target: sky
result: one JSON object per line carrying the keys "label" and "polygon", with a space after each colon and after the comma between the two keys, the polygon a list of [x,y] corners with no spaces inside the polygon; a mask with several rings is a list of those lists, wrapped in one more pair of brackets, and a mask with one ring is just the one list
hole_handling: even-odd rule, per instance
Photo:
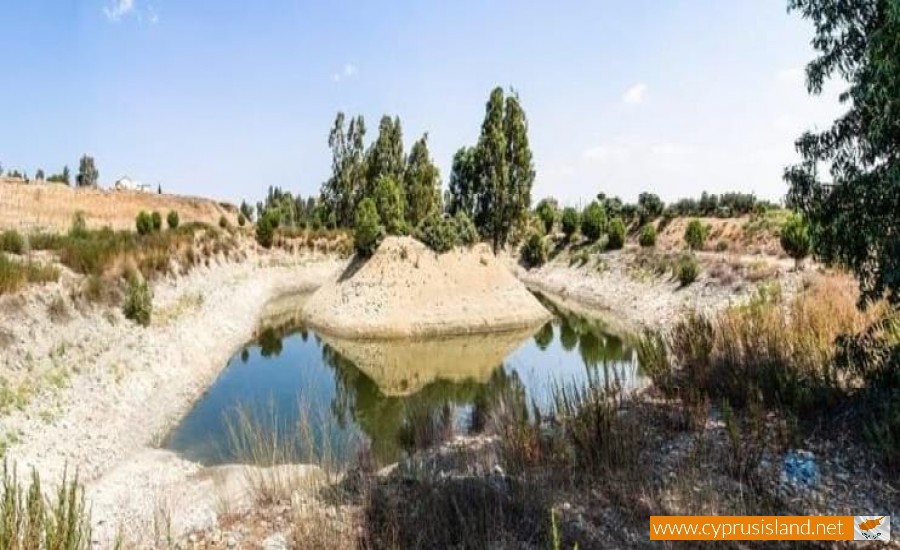
{"label": "sky", "polygon": [[533,198],[554,195],[564,204],[583,205],[599,192],[633,201],[641,191],[655,192],[665,200],[711,192],[741,191],[776,200],[784,196],[783,168],[797,159],[792,142],[805,130],[826,127],[841,111],[836,84],[814,98],[806,93],[803,68],[812,57],[812,25],[786,10],[786,0],[455,1],[325,2],[290,0],[2,0],[0,44],[0,163],[7,169],[60,171],[65,163],[75,172],[81,154],[94,155],[103,186],[125,175],[170,192],[256,202],[271,184],[305,196],[318,192],[332,165],[326,137],[337,111],[365,116],[371,142],[382,114],[400,115],[407,149],[424,132],[445,186],[455,150],[476,142],[489,92],[497,85],[517,91],[526,110],[536,171]]}

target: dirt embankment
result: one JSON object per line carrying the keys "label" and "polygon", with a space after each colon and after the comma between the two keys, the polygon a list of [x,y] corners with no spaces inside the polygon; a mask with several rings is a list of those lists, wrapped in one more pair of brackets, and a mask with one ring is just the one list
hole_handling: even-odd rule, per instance
{"label": "dirt embankment", "polygon": [[237,223],[237,209],[233,205],[202,198],[133,191],[121,191],[71,187],[63,184],[46,183],[38,184],[9,183],[0,179],[0,230],[13,229],[25,232],[40,231],[59,231],[69,229],[76,211],[83,214],[89,228],[99,228],[109,226],[114,229],[134,229],[136,215],[141,211],[159,211],[164,218],[171,210],[178,211],[181,223],[196,221],[216,226],[223,215],[232,226]]}
{"label": "dirt embankment", "polygon": [[216,496],[209,485],[186,481],[202,473],[202,466],[154,448],[182,414],[209,385],[237,348],[253,336],[262,304],[288,290],[313,289],[342,271],[347,261],[324,255],[283,255],[250,253],[244,261],[235,264],[216,257],[208,267],[197,267],[187,275],[159,280],[154,286],[154,317],[147,329],[124,319],[119,309],[82,303],[65,281],[32,288],[20,294],[0,297],[0,378],[17,382],[0,393],[1,398],[15,397],[0,419],[0,446],[23,473],[35,467],[48,487],[60,479],[64,469],[76,470],[85,484],[99,547],[107,548],[120,525],[128,539],[137,541],[153,531],[156,510],[162,506],[171,511],[172,532],[209,523],[216,517]]}
{"label": "dirt embankment", "polygon": [[647,327],[662,327],[669,324],[686,311],[714,311],[745,300],[757,292],[760,284],[777,283],[783,292],[790,294],[802,286],[805,276],[815,269],[812,265],[801,271],[795,270],[793,261],[772,256],[701,252],[696,255],[701,271],[696,281],[686,286],[680,284],[673,272],[678,255],[657,250],[643,250],[629,245],[624,250],[594,253],[562,251],[540,269],[525,269],[510,257],[510,264],[516,275],[529,289],[546,294],[574,310],[601,316],[622,331],[635,331]]}
{"label": "dirt embankment", "polygon": [[398,338],[414,336],[452,335],[508,331],[537,325],[550,318],[550,314],[509,270],[502,260],[496,258],[484,244],[468,249],[460,249],[438,255],[416,240],[406,237],[392,237],[385,240],[374,255],[365,262],[352,265],[337,281],[323,286],[307,302],[302,313],[307,323],[325,333],[346,338]]}

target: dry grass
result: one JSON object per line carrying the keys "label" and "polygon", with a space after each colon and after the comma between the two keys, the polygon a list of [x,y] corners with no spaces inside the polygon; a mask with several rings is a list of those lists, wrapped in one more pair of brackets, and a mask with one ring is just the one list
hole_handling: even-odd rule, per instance
{"label": "dry grass", "polygon": [[71,187],[60,184],[17,184],[0,181],[0,229],[16,229],[24,233],[39,231],[57,232],[66,230],[76,212],[83,212],[89,228],[109,227],[115,230],[134,230],[136,215],[141,211],[158,211],[164,216],[171,210],[177,211],[182,222],[200,222],[215,226],[222,215],[232,224],[236,226],[237,210],[233,205],[220,203],[208,199],[162,194],[127,191],[109,191],[96,189]]}
{"label": "dry grass", "polygon": [[658,351],[659,341],[645,341],[644,352],[649,357],[644,364],[659,389],[693,403],[704,396],[715,400],[725,399],[737,406],[743,406],[759,393],[766,404],[789,408],[798,413],[814,411],[853,381],[847,380],[834,367],[835,341],[841,334],[856,334],[882,315],[884,305],[876,304],[863,313],[856,308],[858,294],[854,283],[848,276],[817,276],[807,288],[790,300],[783,299],[779,286],[761,287],[757,295],[746,304],[732,307],[714,316],[691,313],[676,323],[666,338],[668,354]]}
{"label": "dry grass", "polygon": [[57,268],[28,260],[20,261],[9,258],[0,251],[0,295],[17,291],[29,283],[43,283],[57,281],[60,272]]}

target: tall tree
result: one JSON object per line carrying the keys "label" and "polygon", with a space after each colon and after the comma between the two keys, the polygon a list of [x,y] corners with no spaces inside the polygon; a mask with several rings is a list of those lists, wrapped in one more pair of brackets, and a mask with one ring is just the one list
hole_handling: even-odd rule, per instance
{"label": "tall tree", "polygon": [[508,233],[506,218],[509,183],[509,170],[506,157],[507,153],[506,136],[504,130],[504,91],[498,86],[491,93],[487,104],[476,153],[479,176],[479,191],[474,220],[481,234],[490,239],[495,253],[503,242],[503,236]]}
{"label": "tall tree", "polygon": [[409,155],[404,177],[404,181],[406,209],[406,216],[409,226],[415,228],[430,215],[441,212],[441,200],[439,171],[432,161],[427,144],[427,134],[414,143]]}
{"label": "tall tree", "polygon": [[65,165],[62,174],[62,180],[66,185],[70,185],[70,171],[67,165]]}
{"label": "tall tree", "polygon": [[526,224],[527,215],[531,205],[531,192],[535,176],[534,164],[527,133],[528,128],[527,119],[521,105],[517,94],[513,93],[506,98],[506,106],[504,122],[507,150],[509,198],[505,215],[508,219],[507,233],[502,236],[504,243],[509,237],[509,231],[513,229],[520,230]]}
{"label": "tall tree", "polygon": [[[863,302],[886,295],[892,302],[900,303],[900,92],[900,3],[896,0],[790,0],[787,6],[813,22],[815,35],[811,43],[819,55],[806,66],[807,88],[811,94],[820,94],[826,81],[835,75],[849,84],[840,99],[849,108],[829,129],[817,134],[806,132],[795,142],[802,159],[800,163],[785,170],[785,178],[789,182],[788,205],[804,212],[809,223],[814,252],[824,261],[845,264],[858,273]],[[831,184],[823,183],[816,168],[822,164],[830,165]]]}
{"label": "tall tree", "polygon": [[84,154],[79,161],[79,170],[76,181],[79,187],[96,187],[99,179],[99,173],[95,165],[93,157]]}
{"label": "tall tree", "polygon": [[344,227],[350,227],[354,222],[354,210],[360,197],[365,176],[364,169],[364,146],[365,126],[363,118],[359,116],[351,119],[345,132],[345,114],[339,111],[329,135],[328,143],[332,151],[332,176],[323,184],[322,199],[337,224]]}
{"label": "tall tree", "polygon": [[379,124],[379,134],[367,153],[367,195],[369,195],[380,178],[384,176],[392,179],[396,182],[402,182],[405,161],[401,123],[399,117],[391,118],[385,114]]}
{"label": "tall tree", "polygon": [[454,154],[449,183],[448,212],[454,215],[459,212],[465,213],[470,219],[474,217],[476,202],[480,190],[476,151],[476,147],[462,147]]}
{"label": "tall tree", "polygon": [[492,91],[487,104],[478,144],[474,153],[474,164],[477,176],[474,180],[474,218],[481,234],[490,238],[495,252],[508,241],[512,231],[524,223],[531,203],[531,191],[535,175],[532,157],[527,135],[527,120],[517,95],[505,96],[502,88],[498,87]]}

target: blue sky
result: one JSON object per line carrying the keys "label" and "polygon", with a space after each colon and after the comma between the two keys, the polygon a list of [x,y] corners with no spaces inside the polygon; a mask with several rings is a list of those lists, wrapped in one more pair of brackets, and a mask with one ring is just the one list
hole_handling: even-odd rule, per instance
{"label": "blue sky", "polygon": [[104,186],[125,174],[169,191],[232,200],[259,198],[269,184],[304,194],[316,193],[331,169],[326,135],[337,110],[365,115],[371,140],[382,113],[401,116],[407,146],[425,131],[445,183],[454,150],[476,140],[488,93],[496,84],[518,90],[528,115],[536,168],[535,199],[550,194],[577,205],[601,191],[631,200],[646,189],[669,199],[712,191],[744,190],[775,199],[783,196],[782,168],[794,159],[793,140],[802,130],[826,125],[840,110],[834,88],[815,99],[806,95],[802,69],[811,57],[811,25],[786,11],[785,0],[656,0],[569,2],[512,1],[404,2],[183,0],[4,0],[0,5],[0,131],[0,161],[5,167],[56,172],[66,163],[74,169],[82,152],[95,156]]}

